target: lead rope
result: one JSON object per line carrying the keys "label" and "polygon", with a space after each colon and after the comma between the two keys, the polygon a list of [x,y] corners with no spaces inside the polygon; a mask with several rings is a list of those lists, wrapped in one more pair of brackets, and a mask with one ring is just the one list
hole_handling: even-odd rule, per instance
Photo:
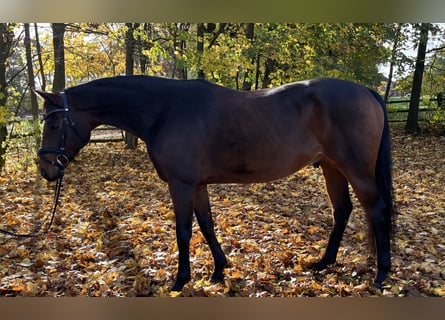
{"label": "lead rope", "polygon": [[60,192],[62,183],[63,175],[62,176],[62,177],[57,180],[54,198],[54,205],[51,217],[49,222],[46,226],[46,227],[42,232],[42,224],[40,224],[36,227],[34,231],[26,234],[22,234],[11,231],[0,229],[0,233],[2,233],[11,236],[24,238],[28,238],[35,237],[43,235],[47,233],[51,227],[54,220],[55,215],[57,207],[59,200]]}

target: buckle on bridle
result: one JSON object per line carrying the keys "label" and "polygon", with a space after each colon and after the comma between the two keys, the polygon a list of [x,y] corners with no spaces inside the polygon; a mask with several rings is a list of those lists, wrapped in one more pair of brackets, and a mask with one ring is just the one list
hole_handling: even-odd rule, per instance
{"label": "buckle on bridle", "polygon": [[[38,155],[40,159],[52,166],[56,166],[60,168],[61,169],[65,169],[73,159],[73,157],[68,154],[61,148],[57,149],[49,148],[42,148],[38,150]],[[44,155],[47,155],[48,154],[55,154],[55,158],[54,160],[50,160]]]}
{"label": "buckle on bridle", "polygon": [[56,160],[55,160],[57,165],[63,168],[65,168],[69,165],[70,161],[69,157],[67,155],[59,153],[59,154],[56,155]]}

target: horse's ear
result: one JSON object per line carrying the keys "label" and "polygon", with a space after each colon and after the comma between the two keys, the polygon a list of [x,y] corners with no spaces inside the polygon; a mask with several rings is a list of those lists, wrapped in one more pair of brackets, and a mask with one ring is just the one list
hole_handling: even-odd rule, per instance
{"label": "horse's ear", "polygon": [[56,93],[51,93],[39,90],[34,90],[38,97],[42,98],[46,101],[50,102],[51,104],[60,105],[61,101],[60,95]]}

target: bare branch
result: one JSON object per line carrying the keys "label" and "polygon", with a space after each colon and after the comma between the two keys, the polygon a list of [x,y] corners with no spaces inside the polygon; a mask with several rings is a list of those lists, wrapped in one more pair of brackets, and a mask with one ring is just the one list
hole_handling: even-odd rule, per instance
{"label": "bare branch", "polygon": [[436,52],[445,50],[445,45],[442,45],[442,46],[435,48],[433,48],[427,51],[427,53]]}

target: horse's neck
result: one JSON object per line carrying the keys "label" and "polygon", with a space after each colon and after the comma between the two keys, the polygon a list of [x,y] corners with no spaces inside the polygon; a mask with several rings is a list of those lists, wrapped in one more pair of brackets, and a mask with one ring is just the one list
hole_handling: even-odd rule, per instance
{"label": "horse's neck", "polygon": [[146,135],[153,123],[157,120],[159,112],[159,103],[153,103],[153,99],[143,93],[137,94],[137,91],[132,93],[109,90],[108,94],[97,97],[97,107],[93,107],[94,127],[103,124],[114,126],[127,131],[143,139],[148,138]]}

